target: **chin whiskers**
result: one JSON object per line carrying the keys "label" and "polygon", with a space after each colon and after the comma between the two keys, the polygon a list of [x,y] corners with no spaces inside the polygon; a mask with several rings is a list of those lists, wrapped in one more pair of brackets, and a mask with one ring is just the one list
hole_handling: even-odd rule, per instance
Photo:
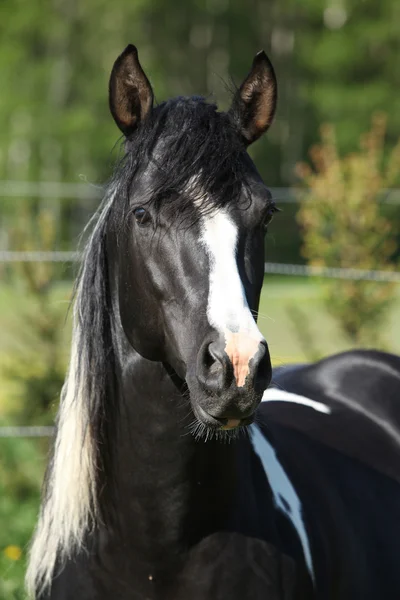
{"label": "chin whiskers", "polygon": [[188,428],[190,433],[196,440],[197,441],[202,440],[205,435],[207,428],[205,424],[200,421],[196,418],[195,418],[189,426]]}
{"label": "chin whiskers", "polygon": [[248,436],[248,426],[240,426],[237,428],[230,430],[219,429],[208,425],[195,418],[187,427],[187,431],[184,435],[192,435],[198,442],[202,441],[206,443],[214,440],[223,443],[229,443],[243,436]]}

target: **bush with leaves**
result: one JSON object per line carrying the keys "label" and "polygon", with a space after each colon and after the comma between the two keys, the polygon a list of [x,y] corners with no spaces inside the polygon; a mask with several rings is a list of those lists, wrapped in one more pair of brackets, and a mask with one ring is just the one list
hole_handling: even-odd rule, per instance
{"label": "bush with leaves", "polygon": [[[396,270],[397,264],[394,258],[397,248],[396,236],[398,227],[383,209],[384,205],[380,201],[383,190],[398,184],[400,169],[400,141],[389,154],[385,152],[386,119],[382,114],[373,117],[371,130],[361,138],[359,151],[340,158],[333,128],[325,125],[321,130],[321,143],[311,149],[312,167],[303,163],[298,165],[297,172],[308,190],[298,212],[298,220],[303,232],[303,254],[310,265],[371,270]],[[381,335],[382,329],[396,295],[396,283],[375,281],[335,279],[326,284],[325,303],[327,310],[337,321],[346,338],[352,345],[375,346],[385,345]]]}

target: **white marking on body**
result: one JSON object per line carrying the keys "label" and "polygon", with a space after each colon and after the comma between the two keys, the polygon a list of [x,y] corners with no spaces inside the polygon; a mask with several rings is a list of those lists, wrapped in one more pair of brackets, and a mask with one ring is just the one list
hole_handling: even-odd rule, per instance
{"label": "white marking on body", "polygon": [[328,414],[332,412],[330,407],[322,403],[300,395],[272,387],[267,389],[264,393],[262,398],[262,402],[286,402],[298,404],[311,408],[321,413]]}
{"label": "white marking on body", "polygon": [[[51,585],[57,558],[62,562],[82,547],[85,535],[91,522],[95,521],[97,513],[96,474],[96,444],[93,438],[89,422],[89,402],[86,389],[87,375],[78,368],[78,361],[84,364],[83,357],[79,355],[81,336],[78,320],[81,298],[80,287],[78,287],[74,308],[74,325],[69,368],[61,396],[57,425],[54,454],[49,470],[46,493],[43,498],[40,515],[32,543],[26,577],[26,585],[29,595],[34,598],[42,595]],[[97,222],[95,229],[102,224],[117,192],[116,189],[108,198]]]}
{"label": "white marking on body", "polygon": [[250,427],[250,436],[254,450],[259,457],[267,477],[273,494],[274,502],[277,508],[286,515],[293,525],[296,530],[302,545],[305,561],[313,581],[315,580],[311,550],[307,532],[304,523],[302,513],[302,505],[294,487],[279,461],[274,449],[257,425],[253,424]]}
{"label": "white marking on body", "polygon": [[248,305],[245,293],[238,270],[236,259],[236,249],[238,237],[238,229],[223,209],[209,215],[202,216],[203,229],[201,239],[205,247],[210,261],[210,281],[207,313],[210,324],[218,330],[225,338],[225,350],[232,363],[237,386],[242,387],[250,370],[250,364],[264,338],[259,330]]}

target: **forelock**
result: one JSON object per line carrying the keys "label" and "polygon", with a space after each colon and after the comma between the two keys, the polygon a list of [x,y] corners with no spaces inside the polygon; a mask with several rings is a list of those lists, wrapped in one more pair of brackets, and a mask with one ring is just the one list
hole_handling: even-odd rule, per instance
{"label": "forelock", "polygon": [[154,109],[152,114],[126,142],[126,155],[114,178],[124,185],[128,196],[134,195],[136,182],[147,169],[152,175],[145,181],[149,184],[145,196],[147,201],[160,205],[170,203],[178,210],[190,210],[193,204],[190,194],[186,194],[193,181],[204,193],[203,211],[212,210],[237,201],[246,183],[248,165],[245,147],[232,122],[226,113],[218,112],[215,104],[208,103],[205,99],[196,97],[190,98],[179,97],[161,104]]}

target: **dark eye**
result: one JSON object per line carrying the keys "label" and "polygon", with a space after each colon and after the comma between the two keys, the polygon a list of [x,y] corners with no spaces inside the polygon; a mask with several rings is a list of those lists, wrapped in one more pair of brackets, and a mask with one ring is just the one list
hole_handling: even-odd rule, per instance
{"label": "dark eye", "polygon": [[133,213],[136,221],[139,225],[144,225],[150,221],[150,216],[148,211],[142,207],[139,207],[135,209]]}

